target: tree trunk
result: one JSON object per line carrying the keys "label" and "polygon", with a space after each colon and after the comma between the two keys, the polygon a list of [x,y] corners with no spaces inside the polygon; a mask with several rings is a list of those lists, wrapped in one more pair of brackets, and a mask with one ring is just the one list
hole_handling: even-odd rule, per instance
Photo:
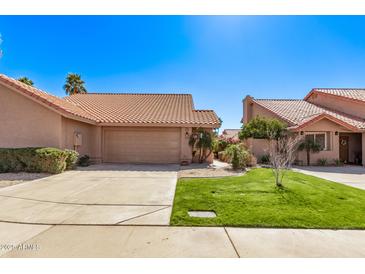
{"label": "tree trunk", "polygon": [[278,171],[276,171],[275,174],[275,178],[277,187],[282,187],[282,182],[281,184],[279,177],[280,179],[280,175]]}
{"label": "tree trunk", "polygon": [[202,163],[202,159],[203,155],[202,157],[203,150],[204,149],[200,148],[199,153],[199,163]]}
{"label": "tree trunk", "polygon": [[307,164],[309,167],[310,163],[310,150],[307,149]]}

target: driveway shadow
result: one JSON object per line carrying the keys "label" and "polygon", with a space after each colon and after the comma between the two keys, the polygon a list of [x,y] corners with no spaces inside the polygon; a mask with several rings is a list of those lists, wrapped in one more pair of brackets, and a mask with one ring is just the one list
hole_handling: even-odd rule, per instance
{"label": "driveway shadow", "polygon": [[77,167],[77,171],[130,171],[145,172],[143,171],[150,172],[177,172],[180,170],[180,166],[176,164],[114,164],[102,163],[104,164],[99,164],[91,165],[87,167]]}

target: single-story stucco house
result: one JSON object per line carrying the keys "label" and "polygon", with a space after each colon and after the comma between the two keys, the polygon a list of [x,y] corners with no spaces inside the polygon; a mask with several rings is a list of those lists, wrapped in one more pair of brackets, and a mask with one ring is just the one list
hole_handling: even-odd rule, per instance
{"label": "single-story stucco house", "polygon": [[[257,99],[247,95],[243,101],[243,117],[241,121],[244,125],[256,116],[276,118],[287,124],[289,129],[315,141],[321,144],[322,150],[318,153],[311,154],[311,164],[316,164],[319,159],[327,159],[328,163],[332,163],[336,160],[340,160],[345,163],[365,165],[365,89],[348,89],[340,88],[334,89],[318,88],[314,88],[307,94],[303,100],[279,99]],[[265,140],[256,139],[252,139],[247,141],[250,149],[257,159],[267,153],[267,144]],[[301,163],[306,164],[306,153],[303,151],[298,153],[297,160]]]}
{"label": "single-story stucco house", "polygon": [[0,147],[5,148],[28,147],[54,147],[64,149],[76,149],[81,155],[88,154],[94,162],[129,163],[179,163],[192,161],[192,149],[189,144],[189,138],[193,130],[200,127],[210,131],[220,127],[220,121],[213,110],[195,110],[191,94],[116,94],[94,93],[72,95],[64,98],[60,98],[0,74]]}

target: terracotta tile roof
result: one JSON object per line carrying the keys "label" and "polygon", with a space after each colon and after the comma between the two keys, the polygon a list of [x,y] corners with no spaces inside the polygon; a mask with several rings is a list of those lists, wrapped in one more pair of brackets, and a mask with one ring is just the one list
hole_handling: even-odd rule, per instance
{"label": "terracotta tile roof", "polygon": [[213,110],[195,110],[191,94],[139,94],[117,93],[113,94],[97,93],[89,93],[87,94],[81,94],[73,95],[63,98],[67,101],[71,102],[94,116],[102,123],[159,124],[186,124],[207,125],[219,127],[219,121],[217,116]]}
{"label": "terracotta tile roof", "polygon": [[28,85],[7,76],[0,74],[0,83],[13,88],[27,96],[31,97],[43,104],[45,104],[69,118],[83,118],[92,123],[109,123],[146,124],[190,124],[200,126],[219,127],[219,119],[213,110],[195,110],[194,108],[192,96],[188,94],[96,94],[93,93],[89,94],[72,95],[64,98],[60,98]]}
{"label": "terracotta tile roof", "polygon": [[336,111],[321,107],[315,105],[306,101],[302,100],[293,100],[257,99],[253,99],[254,102],[277,115],[280,118],[287,122],[289,126],[293,127],[297,127],[307,123],[312,120],[316,119],[321,115],[325,115],[328,117],[332,117],[336,121],[341,121],[350,126],[359,129],[365,129],[365,120],[360,118]]}
{"label": "terracotta tile roof", "polygon": [[41,103],[45,104],[56,110],[69,116],[74,116],[84,118],[94,122],[96,122],[95,117],[81,109],[72,103],[55,96],[47,93],[39,89],[32,87],[14,79],[4,75],[0,73],[0,83],[14,88],[18,91],[24,94],[33,98]]}
{"label": "terracotta tile roof", "polygon": [[224,129],[222,133],[222,135],[226,137],[227,138],[233,138],[238,139],[238,135],[240,131],[240,129]]}
{"label": "terracotta tile roof", "polygon": [[351,99],[365,102],[365,89],[361,88],[314,88],[306,97],[305,99],[315,92],[325,93],[328,94],[332,95],[339,96]]}

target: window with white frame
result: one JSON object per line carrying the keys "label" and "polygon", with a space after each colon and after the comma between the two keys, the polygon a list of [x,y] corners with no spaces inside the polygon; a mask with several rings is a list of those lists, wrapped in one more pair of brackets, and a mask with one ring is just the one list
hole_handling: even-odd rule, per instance
{"label": "window with white frame", "polygon": [[314,142],[319,143],[321,147],[321,150],[330,150],[330,136],[329,132],[308,132],[306,133],[305,134],[305,138],[313,141]]}

